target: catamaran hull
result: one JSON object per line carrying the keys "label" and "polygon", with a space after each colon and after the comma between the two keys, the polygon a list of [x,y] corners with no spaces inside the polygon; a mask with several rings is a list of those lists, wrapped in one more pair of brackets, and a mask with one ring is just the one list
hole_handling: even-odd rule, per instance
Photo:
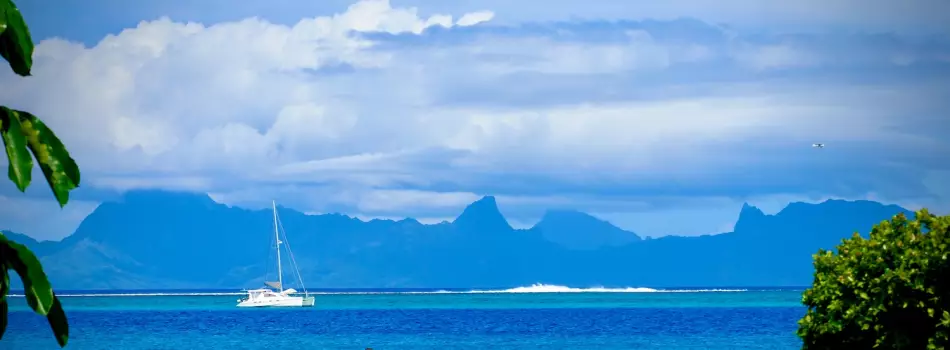
{"label": "catamaran hull", "polygon": [[276,300],[246,300],[241,302],[236,306],[241,307],[312,307],[315,301],[313,297],[289,297]]}

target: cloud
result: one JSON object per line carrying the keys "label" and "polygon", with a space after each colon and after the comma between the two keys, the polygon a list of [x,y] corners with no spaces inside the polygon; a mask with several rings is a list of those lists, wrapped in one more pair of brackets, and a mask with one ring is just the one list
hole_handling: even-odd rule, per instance
{"label": "cloud", "polygon": [[[569,1],[529,0],[515,1],[500,0],[464,1],[423,0],[392,0],[392,7],[416,10],[418,15],[426,18],[435,14],[455,14],[478,13],[489,8],[495,15],[491,22],[506,25],[576,21],[619,20],[670,20],[685,17],[698,18],[711,23],[725,23],[745,30],[789,30],[813,32],[817,31],[858,29],[874,32],[909,31],[950,31],[950,3],[940,0],[837,0],[832,2],[815,0],[787,1],[726,0],[711,2],[704,0],[634,1],[603,0]],[[105,33],[116,33],[142,20],[168,16],[182,22],[216,23],[237,21],[252,16],[285,25],[297,23],[302,14],[332,14],[344,12],[353,0],[226,0],[191,1],[187,0],[143,0],[132,2],[94,1],[64,2],[53,8],[29,1],[18,3],[34,34],[39,37],[62,36],[89,43],[98,42]]]}
{"label": "cloud", "polygon": [[480,23],[490,21],[494,17],[494,13],[490,11],[478,11],[476,12],[467,13],[460,18],[456,23],[459,26],[471,26]]}
{"label": "cloud", "polygon": [[[157,188],[210,192],[220,202],[256,207],[274,200],[307,212],[339,211],[366,217],[415,216],[425,218],[454,217],[473,198],[492,193],[513,221],[530,222],[549,207],[571,207],[625,222],[634,230],[647,212],[687,212],[765,198],[869,198],[922,205],[945,203],[949,195],[936,174],[948,171],[947,113],[950,37],[862,32],[762,32],[690,19],[511,23],[503,20],[508,4],[456,12],[394,6],[383,0],[363,0],[334,15],[304,18],[289,26],[254,17],[208,25],[162,18],[143,22],[89,46],[62,39],[45,39],[37,46],[33,78],[0,73],[0,101],[41,115],[61,137],[82,166],[85,187],[77,198],[100,202],[102,192]],[[711,230],[733,219],[717,213],[704,223]],[[813,141],[827,144],[824,150],[811,149]],[[673,10],[640,4],[659,12]]]}
{"label": "cloud", "polygon": [[491,9],[497,13],[497,22],[509,24],[513,23],[582,20],[615,20],[632,19],[637,20],[652,19],[669,20],[684,17],[693,17],[716,23],[731,23],[745,27],[811,30],[833,26],[843,26],[865,28],[877,31],[906,30],[947,30],[950,22],[950,4],[940,0],[876,0],[872,1],[852,0],[837,0],[833,2],[810,0],[790,2],[775,1],[727,0],[713,2],[694,0],[646,1],[591,0],[582,2],[560,1],[524,1],[486,0],[475,3],[426,0],[406,0],[398,2],[407,6],[418,6],[433,11],[473,11],[476,6]]}

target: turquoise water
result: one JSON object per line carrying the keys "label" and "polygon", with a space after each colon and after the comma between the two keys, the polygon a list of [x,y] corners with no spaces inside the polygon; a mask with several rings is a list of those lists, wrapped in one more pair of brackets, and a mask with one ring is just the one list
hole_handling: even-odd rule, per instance
{"label": "turquoise water", "polygon": [[[801,348],[795,333],[796,321],[805,313],[800,301],[801,290],[656,291],[647,289],[608,290],[604,289],[582,290],[559,287],[536,286],[520,289],[497,291],[334,292],[317,294],[315,308],[269,309],[236,309],[237,293],[129,293],[60,293],[71,325],[70,349],[261,349],[279,347],[299,347],[317,349],[523,349],[789,349]],[[10,324],[0,344],[0,349],[57,349],[45,319],[31,313],[23,297],[11,297]]]}

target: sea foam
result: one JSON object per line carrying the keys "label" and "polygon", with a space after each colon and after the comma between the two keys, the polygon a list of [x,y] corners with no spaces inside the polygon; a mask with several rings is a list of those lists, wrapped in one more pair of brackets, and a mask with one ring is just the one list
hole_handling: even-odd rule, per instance
{"label": "sea foam", "polygon": [[[504,289],[441,290],[427,291],[314,291],[309,294],[326,295],[395,294],[521,294],[544,293],[692,293],[715,292],[746,292],[746,289],[658,289],[642,287],[625,287],[621,288],[593,287],[582,288],[538,283],[527,286]],[[171,296],[228,296],[243,295],[247,293],[237,292],[155,292],[129,293],[125,292],[107,293],[71,293],[57,294],[58,297],[148,297]],[[23,297],[23,295],[10,293],[10,297]]]}

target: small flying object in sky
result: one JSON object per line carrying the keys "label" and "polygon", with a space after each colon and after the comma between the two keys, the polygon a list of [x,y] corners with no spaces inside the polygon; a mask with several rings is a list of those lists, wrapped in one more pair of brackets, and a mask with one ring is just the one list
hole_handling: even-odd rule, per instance
{"label": "small flying object in sky", "polygon": [[824,148],[824,144],[822,143],[815,143],[811,146],[814,148]]}

